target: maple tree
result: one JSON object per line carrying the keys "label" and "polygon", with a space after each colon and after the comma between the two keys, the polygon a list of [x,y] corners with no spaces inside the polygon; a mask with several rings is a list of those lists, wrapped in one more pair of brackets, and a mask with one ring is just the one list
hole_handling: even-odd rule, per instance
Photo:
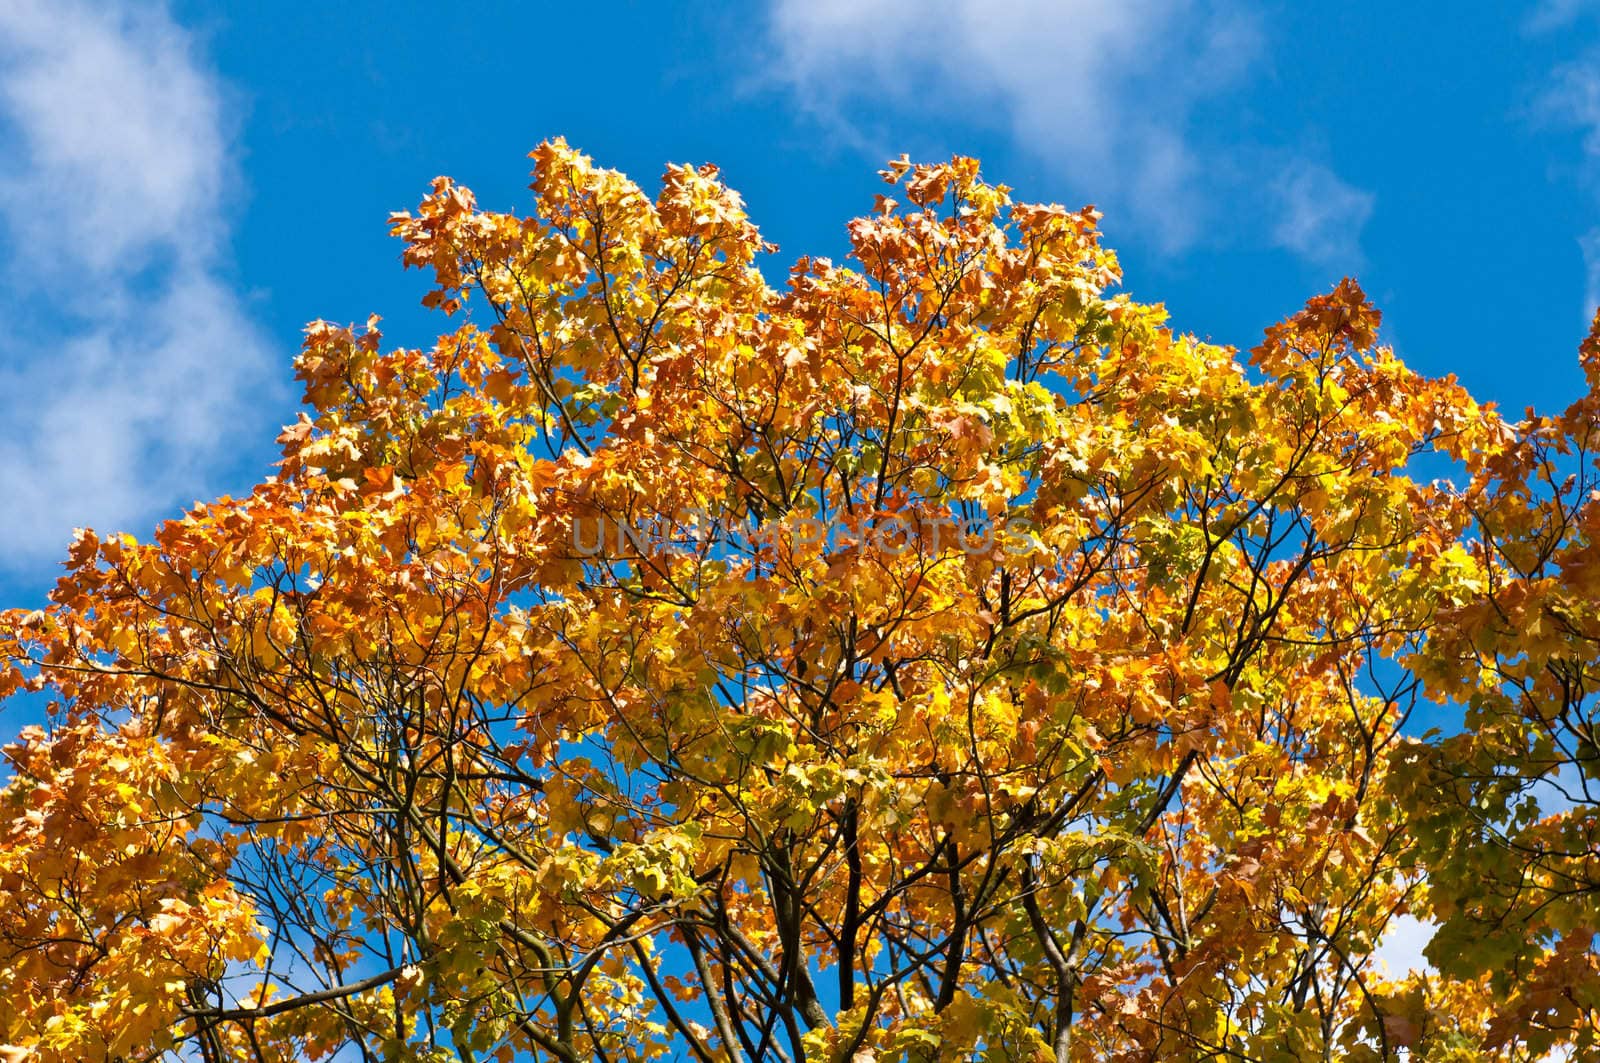
{"label": "maple tree", "polygon": [[[311,324],[296,366],[308,409],[281,437],[282,464],[247,495],[203,504],[144,539],[81,532],[47,608],[0,615],[0,695],[48,697],[51,717],[10,744],[0,837],[0,1059],[29,1059],[762,1060],[1524,1059],[1594,1044],[1598,748],[1592,718],[1599,620],[1590,429],[1600,409],[1600,338],[1583,348],[1591,393],[1561,417],[1509,424],[1454,383],[1412,373],[1377,338],[1379,314],[1350,280],[1271,329],[1249,356],[1170,331],[1162,308],[1130,299],[1092,211],[1016,203],[969,159],[887,169],[895,194],[849,225],[850,264],[802,257],[779,287],[759,271],[771,251],[713,168],[669,167],[656,199],[557,140],[536,150],[531,215],[488,212],[446,178],[391,228],[436,283],[424,302],[463,321],[428,349],[385,349],[378,328]],[[1392,920],[1411,912],[1437,923],[1432,973],[1387,972],[1372,956]],[[1463,734],[1417,740],[1402,729],[1419,697],[1467,707]],[[1415,473],[1422,455],[1462,471],[1464,488]]]}

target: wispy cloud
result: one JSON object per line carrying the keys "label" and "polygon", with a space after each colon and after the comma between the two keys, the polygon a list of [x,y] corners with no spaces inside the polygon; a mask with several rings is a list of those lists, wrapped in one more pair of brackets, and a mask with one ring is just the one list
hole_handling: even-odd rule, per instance
{"label": "wispy cloud", "polygon": [[1350,186],[1325,166],[1296,158],[1285,163],[1268,190],[1276,219],[1271,232],[1274,243],[1315,264],[1351,268],[1361,263],[1359,236],[1372,211],[1375,198],[1373,194]]}
{"label": "wispy cloud", "polygon": [[8,324],[0,343],[0,539],[0,567],[18,571],[62,553],[73,525],[135,529],[210,490],[217,473],[235,453],[242,432],[263,428],[275,360],[225,272],[230,231],[225,190],[233,180],[223,86],[201,57],[195,41],[158,5],[61,0],[12,0],[0,6],[0,314]]}
{"label": "wispy cloud", "polygon": [[[1245,213],[1259,227],[1251,238],[1284,247],[1319,264],[1358,260],[1359,234],[1372,208],[1371,195],[1350,187],[1324,164],[1288,146],[1253,142],[1243,129],[1215,123],[1224,102],[1264,72],[1265,28],[1241,6],[1174,0],[1132,0],[1117,4],[1036,0],[776,0],[770,15],[776,74],[803,108],[843,129],[860,143],[872,143],[871,112],[884,105],[934,117],[955,106],[966,116],[991,112],[1001,119],[1016,142],[1062,173],[1073,191],[1095,200],[1169,252],[1238,235],[1241,202],[1276,208],[1276,217]],[[1335,192],[1312,213],[1307,191]]]}
{"label": "wispy cloud", "polygon": [[1600,305],[1600,227],[1593,227],[1577,238],[1585,269],[1584,303],[1580,309],[1582,317],[1586,320],[1592,316]]}
{"label": "wispy cloud", "polygon": [[1529,33],[1538,34],[1564,28],[1584,17],[1600,11],[1600,4],[1593,0],[1544,0],[1536,5],[1524,21],[1524,30]]}
{"label": "wispy cloud", "polygon": [[[1600,180],[1595,177],[1596,163],[1600,161],[1600,48],[1591,47],[1583,56],[1556,66],[1534,97],[1529,117],[1537,124],[1575,130],[1582,134],[1581,149],[1585,163],[1578,172],[1578,180],[1596,202],[1600,204]],[[1576,237],[1585,264],[1586,282],[1582,312],[1586,321],[1600,303],[1600,225]],[[1596,4],[1580,3],[1544,6],[1571,8],[1566,14],[1573,17]]]}
{"label": "wispy cloud", "polygon": [[1547,83],[1536,98],[1533,117],[1546,123],[1575,127],[1583,132],[1583,150],[1589,157],[1600,157],[1600,52],[1591,51],[1582,58],[1560,64],[1554,68]]}

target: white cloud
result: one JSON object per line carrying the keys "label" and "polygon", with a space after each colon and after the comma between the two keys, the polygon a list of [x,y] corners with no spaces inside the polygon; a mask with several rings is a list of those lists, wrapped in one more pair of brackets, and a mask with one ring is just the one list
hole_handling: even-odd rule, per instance
{"label": "white cloud", "polygon": [[1542,0],[1524,20],[1524,30],[1529,33],[1538,34],[1564,28],[1593,12],[1600,6],[1595,0]]}
{"label": "white cloud", "polygon": [[[1531,117],[1539,124],[1575,129],[1582,134],[1581,149],[1585,162],[1578,172],[1578,181],[1595,199],[1600,199],[1600,183],[1594,176],[1596,163],[1600,161],[1600,49],[1592,49],[1582,57],[1557,65],[1533,101]],[[1585,326],[1600,303],[1600,227],[1594,227],[1576,238],[1584,262],[1586,278],[1582,313]],[[1591,4],[1566,5],[1578,12],[1588,8]]]}
{"label": "white cloud", "polygon": [[1584,261],[1585,275],[1584,301],[1582,311],[1586,317],[1592,317],[1600,303],[1600,227],[1595,227],[1579,237],[1577,241]]}
{"label": "white cloud", "polygon": [[153,520],[205,493],[246,432],[266,427],[274,358],[223,273],[230,232],[225,192],[234,175],[229,159],[223,87],[198,54],[195,43],[159,6],[55,0],[9,0],[0,7],[0,314],[9,324],[0,341],[0,529],[0,568],[18,570],[63,554],[74,525],[141,531]]}
{"label": "white cloud", "polygon": [[1600,156],[1600,54],[1591,53],[1581,59],[1561,64],[1553,70],[1550,81],[1535,102],[1535,116],[1553,124],[1578,127],[1584,132],[1583,151],[1592,158]]}
{"label": "white cloud", "polygon": [[1270,191],[1277,218],[1272,230],[1272,238],[1276,244],[1311,262],[1352,271],[1361,261],[1359,242],[1360,234],[1373,209],[1374,197],[1371,193],[1353,188],[1326,167],[1301,160],[1292,160],[1272,184]]}
{"label": "white cloud", "polygon": [[[1177,0],[1133,0],[1113,5],[1077,0],[774,0],[770,27],[777,74],[805,109],[834,123],[858,146],[898,151],[899,145],[875,144],[869,114],[885,103],[932,117],[958,109],[964,118],[991,112],[1019,144],[1062,172],[1073,190],[1111,210],[1114,221],[1135,224],[1165,250],[1176,251],[1201,241],[1238,238],[1242,219],[1258,225],[1251,210],[1282,172],[1320,170],[1329,189],[1337,185],[1345,211],[1338,220],[1354,229],[1339,238],[1352,248],[1372,203],[1328,170],[1284,147],[1250,142],[1230,115],[1218,129],[1219,105],[1262,71],[1264,30],[1241,6]],[[1264,217],[1265,231],[1253,235],[1271,241],[1275,224],[1295,239],[1305,228],[1305,204],[1290,197],[1282,221]],[[1293,245],[1276,241],[1323,264],[1327,250]]]}

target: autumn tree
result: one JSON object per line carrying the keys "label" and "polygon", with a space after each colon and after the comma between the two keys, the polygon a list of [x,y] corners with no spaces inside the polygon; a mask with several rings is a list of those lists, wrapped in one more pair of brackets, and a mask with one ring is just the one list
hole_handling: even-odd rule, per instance
{"label": "autumn tree", "polygon": [[1427,956],[1456,986],[1411,988],[1409,1028],[1428,1026],[1441,989],[1453,996],[1450,1025],[1466,1017],[1494,1048],[1526,1044],[1533,1059],[1560,1048],[1600,1053],[1600,717],[1600,401],[1600,320],[1579,350],[1590,391],[1558,416],[1528,415],[1475,467],[1459,504],[1470,519],[1471,539],[1453,562],[1425,650],[1410,663],[1437,698],[1464,706],[1466,728],[1436,742],[1410,742],[1397,751],[1396,790],[1405,806],[1428,879],[1429,912],[1440,925]]}
{"label": "autumn tree", "polygon": [[[424,301],[458,323],[428,349],[386,348],[377,328],[311,324],[295,367],[307,402],[272,477],[136,537],[79,534],[47,609],[0,616],[1,694],[49,699],[49,722],[16,738],[0,837],[0,1058],[270,1060],[1019,1060],[1523,1058],[1593,1035],[1596,825],[1589,805],[1553,821],[1512,799],[1539,780],[1593,781],[1595,632],[1590,398],[1561,420],[1508,426],[1451,381],[1419,377],[1378,343],[1379,314],[1349,280],[1272,329],[1248,356],[1170,331],[1162,308],[1126,296],[1092,211],[1016,203],[969,159],[885,170],[894,193],[849,226],[849,262],[802,257],[775,287],[768,246],[713,168],[670,167],[655,199],[556,140],[536,150],[531,214],[490,213],[446,178],[391,227],[436,285]],[[1395,979],[1371,958],[1390,921],[1411,911],[1440,920],[1439,975]],[[1419,744],[1403,728],[1419,696],[1469,707],[1467,735]],[[1422,456],[1464,472],[1466,488],[1415,473]]]}

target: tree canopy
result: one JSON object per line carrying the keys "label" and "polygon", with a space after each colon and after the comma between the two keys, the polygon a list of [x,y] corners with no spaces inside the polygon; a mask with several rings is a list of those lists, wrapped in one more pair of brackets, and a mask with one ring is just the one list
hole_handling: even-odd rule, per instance
{"label": "tree canopy", "polygon": [[[0,696],[49,702],[48,722],[15,737],[0,812],[0,1060],[749,1060],[1528,1060],[1598,1049],[1600,678],[1600,331],[1581,348],[1590,391],[1562,414],[1509,421],[1453,381],[1417,375],[1379,342],[1379,313],[1350,279],[1271,328],[1248,355],[1172,331],[1162,307],[1126,295],[1093,211],[1016,202],[970,159],[886,169],[893,193],[849,225],[850,259],[801,258],[774,284],[772,252],[713,167],[669,166],[656,197],[556,140],[536,149],[531,214],[489,212],[448,178],[390,224],[452,327],[427,349],[386,347],[377,325],[311,324],[295,366],[307,408],[279,439],[283,461],[247,494],[200,505],[143,538],[80,532],[47,608],[0,614]],[[1387,971],[1373,952],[1403,916],[1435,928],[1426,972]],[[1422,736],[1413,710],[1427,702],[1462,726]]]}

